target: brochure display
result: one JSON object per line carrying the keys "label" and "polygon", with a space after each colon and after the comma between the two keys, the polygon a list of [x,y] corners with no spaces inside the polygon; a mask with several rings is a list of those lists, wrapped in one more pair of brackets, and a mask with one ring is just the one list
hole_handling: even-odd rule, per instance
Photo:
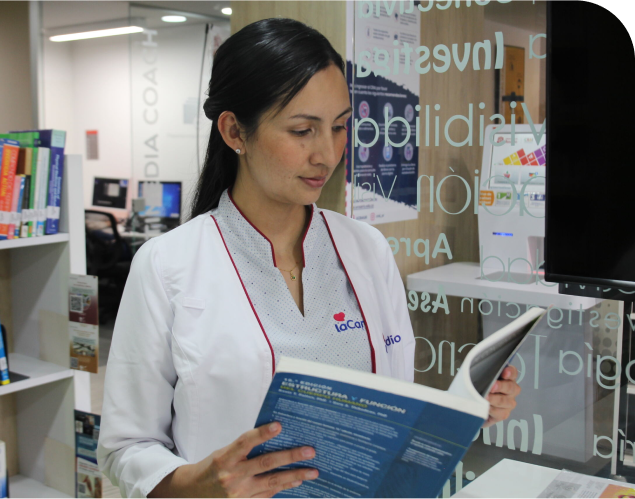
{"label": "brochure display", "polygon": [[530,332],[545,315],[545,309],[533,308],[474,347],[467,356],[448,392],[379,375],[302,360],[281,357],[275,375],[256,422],[257,427],[277,420],[283,425],[281,434],[253,449],[250,458],[264,453],[307,445],[316,448],[316,458],[280,468],[315,467],[321,472],[317,479],[303,482],[301,486],[280,492],[278,497],[436,497],[488,417],[489,402],[484,398]]}
{"label": "brochure display", "polygon": [[98,300],[98,278],[95,276],[71,274],[69,280],[69,324],[70,346],[70,368],[94,373],[98,373],[99,343]]}
{"label": "brochure display", "polygon": [[76,410],[75,415],[76,459],[76,497],[81,498],[98,498],[102,497],[102,474],[98,467],[96,456],[96,451],[99,437],[101,416]]}

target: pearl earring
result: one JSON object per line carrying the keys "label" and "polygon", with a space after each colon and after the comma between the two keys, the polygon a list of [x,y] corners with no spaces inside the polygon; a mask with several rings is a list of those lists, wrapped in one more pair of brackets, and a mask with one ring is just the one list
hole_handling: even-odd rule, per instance
{"label": "pearl earring", "polygon": [[235,152],[238,154],[240,154],[240,149],[236,149]]}

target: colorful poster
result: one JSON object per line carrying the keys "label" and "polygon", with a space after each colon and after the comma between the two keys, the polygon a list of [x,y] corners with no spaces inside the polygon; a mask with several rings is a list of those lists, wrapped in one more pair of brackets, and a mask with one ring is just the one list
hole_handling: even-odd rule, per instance
{"label": "colorful poster", "polygon": [[81,498],[102,498],[102,475],[97,463],[96,453],[100,429],[100,416],[76,410],[75,411],[76,460],[76,497]]}
{"label": "colorful poster", "polygon": [[97,276],[77,275],[71,275],[69,279],[69,325],[70,347],[70,368],[95,373],[98,373],[99,345],[98,294],[98,280]]}
{"label": "colorful poster", "polygon": [[[375,224],[415,219],[419,216],[416,207],[416,187],[419,163],[415,132],[419,101],[419,75],[414,69],[412,49],[420,45],[420,12],[412,2],[394,2],[389,11],[380,2],[347,2],[347,77],[352,100],[353,112],[346,153],[347,180],[346,201],[346,214],[356,219]],[[378,70],[373,61],[380,61],[387,71]]]}

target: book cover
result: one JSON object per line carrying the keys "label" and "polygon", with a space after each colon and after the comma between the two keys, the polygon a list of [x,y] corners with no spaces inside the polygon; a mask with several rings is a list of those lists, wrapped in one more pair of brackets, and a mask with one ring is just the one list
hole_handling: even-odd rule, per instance
{"label": "book cover", "polygon": [[[278,468],[287,469],[302,467],[316,467],[320,473],[318,479],[305,481],[298,487],[282,491],[275,497],[436,497],[486,419],[488,412],[470,406],[470,401],[453,400],[446,392],[437,391],[447,399],[440,401],[431,396],[429,401],[371,388],[353,382],[349,383],[305,374],[307,369],[298,368],[299,364],[316,364],[282,357],[255,426],[277,421],[282,424],[282,432],[276,437],[255,448],[249,456],[306,445],[312,446],[317,452],[314,459]],[[347,378],[352,370],[327,366],[333,377]],[[426,387],[390,379],[416,389]],[[371,377],[381,377],[373,374],[358,373]]]}
{"label": "book cover", "polygon": [[6,445],[4,441],[0,440],[0,498],[8,498],[8,475],[7,464]]}
{"label": "book cover", "polygon": [[0,239],[7,239],[9,234],[9,226],[11,222],[11,211],[13,199],[13,191],[19,154],[19,142],[11,139],[0,139],[2,146],[0,182]]}
{"label": "book cover", "polygon": [[100,415],[93,414],[75,410],[76,463],[76,493],[75,497],[82,498],[102,498],[102,475],[99,469],[96,457],[96,453],[100,429]]}
{"label": "book cover", "polygon": [[49,130],[40,130],[22,131],[25,132],[35,132],[39,133],[39,145],[50,149],[50,168],[48,177],[46,213],[46,218],[44,230],[44,234],[48,235],[59,233],[59,216],[61,197],[62,182],[64,170],[64,152],[66,135],[66,131],[47,129]]}
{"label": "book cover", "polygon": [[281,491],[274,497],[437,497],[488,417],[489,403],[485,397],[531,332],[548,314],[543,308],[533,308],[473,347],[464,360],[449,389],[445,391],[385,376],[305,360],[282,357],[277,362],[276,371],[256,421],[256,427],[276,421],[282,425],[282,431],[275,437],[252,449],[247,458],[270,452],[305,446],[314,447],[315,459],[297,462],[275,469],[316,468],[320,472],[316,480],[304,480],[300,486]]}

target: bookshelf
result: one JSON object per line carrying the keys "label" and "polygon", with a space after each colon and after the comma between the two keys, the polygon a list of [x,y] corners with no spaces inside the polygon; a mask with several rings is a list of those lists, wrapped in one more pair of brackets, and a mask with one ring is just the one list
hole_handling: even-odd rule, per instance
{"label": "bookshelf", "polygon": [[88,373],[69,369],[68,302],[68,278],[71,273],[86,274],[84,217],[81,155],[65,155],[59,234],[34,238],[0,241],[0,318],[8,330],[10,371],[29,377],[0,388],[0,437],[7,445],[10,491],[11,497],[73,497],[75,493],[75,450],[74,409],[90,411],[90,381]]}

